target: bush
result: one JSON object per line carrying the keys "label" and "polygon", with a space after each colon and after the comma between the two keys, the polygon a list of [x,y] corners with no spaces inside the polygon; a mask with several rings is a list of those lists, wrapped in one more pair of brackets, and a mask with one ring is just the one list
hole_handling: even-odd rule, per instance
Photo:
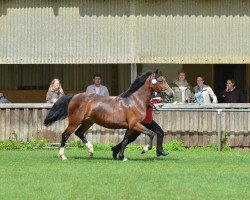
{"label": "bush", "polygon": [[36,147],[41,148],[49,145],[48,144],[46,141],[42,140],[35,140],[30,142],[32,146],[32,147]]}
{"label": "bush", "polygon": [[47,146],[47,143],[45,141],[41,140],[37,140],[26,142],[19,142],[11,140],[7,140],[9,141],[0,141],[0,150],[24,150],[33,149],[35,147],[41,148]]}
{"label": "bush", "polygon": [[164,144],[164,149],[165,147],[167,151],[184,151],[185,149],[183,142],[175,139],[173,140],[172,140],[168,143],[165,145]]}
{"label": "bush", "polygon": [[[134,151],[139,152],[137,151],[141,152],[144,146],[147,146],[145,145],[132,144],[127,146],[128,150]],[[153,145],[152,150],[155,151],[155,147]]]}
{"label": "bush", "polygon": [[[230,147],[225,144],[223,145],[222,143],[222,151],[229,151],[232,149]],[[219,150],[218,149],[218,144],[217,143],[213,143],[211,146],[211,149],[215,151]]]}
{"label": "bush", "polygon": [[98,151],[101,150],[111,151],[111,145],[107,145],[98,143],[94,143],[96,144],[93,144],[94,150]]}
{"label": "bush", "polygon": [[[37,140],[25,142],[18,142],[13,140],[10,140],[6,141],[0,141],[0,150],[27,150],[37,148],[41,148],[45,147],[50,146],[46,141],[42,140]],[[184,151],[185,149],[183,142],[178,140],[172,140],[166,144],[162,145],[166,151]],[[192,151],[217,151],[218,147],[217,143],[218,142],[214,143],[209,147],[190,147],[189,150]],[[96,151],[104,150],[107,151],[111,151],[111,148],[117,144],[110,144],[110,145],[95,143],[97,144],[93,144],[95,152]],[[69,147],[72,147],[86,149],[86,146],[82,142],[78,140],[79,141],[73,141],[66,145]],[[132,151],[141,151],[144,145],[143,145],[132,144],[127,146],[127,150]],[[230,147],[224,144],[223,146],[222,144],[222,151],[230,151],[231,149]],[[155,150],[156,147],[154,145],[152,151],[156,151]]]}
{"label": "bush", "polygon": [[[230,151],[231,149],[230,147],[226,145],[227,140],[229,133],[225,131],[224,130],[221,134],[221,143],[222,151]],[[216,151],[218,150],[218,143],[216,143],[218,142],[214,143],[211,145],[211,149],[212,149]]]}
{"label": "bush", "polygon": [[81,141],[77,140],[78,141],[73,141],[68,144],[67,146],[71,147],[80,148],[85,148],[85,146]]}
{"label": "bush", "polygon": [[0,141],[0,150],[11,150],[20,149],[20,144],[17,143],[17,142],[10,140],[6,141]]}
{"label": "bush", "polygon": [[[112,146],[115,146],[113,145],[109,145],[97,143],[93,144],[93,146],[94,150],[98,151],[99,150],[108,150],[110,151]],[[86,145],[79,140],[75,141],[73,141],[68,144],[67,146],[70,147],[80,148],[85,149],[87,148]]]}

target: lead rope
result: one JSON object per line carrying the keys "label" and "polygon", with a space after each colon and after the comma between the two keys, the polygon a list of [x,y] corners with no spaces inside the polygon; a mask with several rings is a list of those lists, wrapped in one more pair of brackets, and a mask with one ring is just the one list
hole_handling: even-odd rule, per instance
{"label": "lead rope", "polygon": [[161,113],[160,112],[160,110],[158,110],[156,106],[153,104],[154,113],[157,114]]}

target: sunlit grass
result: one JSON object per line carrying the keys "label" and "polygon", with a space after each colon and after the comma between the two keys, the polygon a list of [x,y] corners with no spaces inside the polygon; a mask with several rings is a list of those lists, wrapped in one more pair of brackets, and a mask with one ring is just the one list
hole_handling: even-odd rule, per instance
{"label": "sunlit grass", "polygon": [[140,155],[140,151],[130,151],[128,147],[125,153],[129,160],[128,162],[123,162],[112,159],[111,151],[96,151],[93,158],[89,158],[86,151],[78,149],[65,151],[69,159],[65,162],[57,158],[58,150],[0,151],[0,199],[250,199],[250,152],[245,152],[233,151],[220,153],[213,151],[202,152],[191,151],[173,152],[167,157],[156,158],[154,150],[144,155]]}

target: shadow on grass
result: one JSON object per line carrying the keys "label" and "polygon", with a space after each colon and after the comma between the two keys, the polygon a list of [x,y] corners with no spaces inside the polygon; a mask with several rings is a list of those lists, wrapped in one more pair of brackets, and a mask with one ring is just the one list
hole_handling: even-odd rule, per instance
{"label": "shadow on grass", "polygon": [[[135,158],[131,158],[127,157],[128,161],[146,161],[144,162],[153,161],[166,161],[164,160],[172,161],[176,161],[179,159],[175,158],[169,156],[167,157],[147,157]],[[101,157],[97,156],[91,157],[73,156],[69,158],[72,158],[70,159],[89,160],[104,160],[109,161],[107,160],[113,161],[117,161],[121,162],[122,161],[118,159],[114,159],[111,157]]]}

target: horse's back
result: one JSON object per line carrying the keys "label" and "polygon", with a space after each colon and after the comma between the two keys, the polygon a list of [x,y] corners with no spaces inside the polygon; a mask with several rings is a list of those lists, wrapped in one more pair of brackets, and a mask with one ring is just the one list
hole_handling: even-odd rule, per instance
{"label": "horse's back", "polygon": [[85,113],[84,116],[85,120],[87,118],[96,123],[102,126],[109,128],[114,128],[124,126],[126,126],[127,122],[126,121],[126,114],[125,109],[123,105],[123,98],[118,96],[105,96],[89,93],[82,93],[75,97],[75,98],[74,102],[76,99],[79,103],[79,108]]}
{"label": "horse's back", "polygon": [[72,99],[70,103],[70,107],[74,107],[75,108],[80,107],[82,108],[87,107],[90,112],[92,110],[98,112],[98,110],[102,110],[104,113],[104,111],[109,112],[112,110],[116,109],[120,110],[122,108],[122,104],[123,98],[122,98],[118,96],[105,96],[92,93],[83,92],[83,93],[76,94]]}

